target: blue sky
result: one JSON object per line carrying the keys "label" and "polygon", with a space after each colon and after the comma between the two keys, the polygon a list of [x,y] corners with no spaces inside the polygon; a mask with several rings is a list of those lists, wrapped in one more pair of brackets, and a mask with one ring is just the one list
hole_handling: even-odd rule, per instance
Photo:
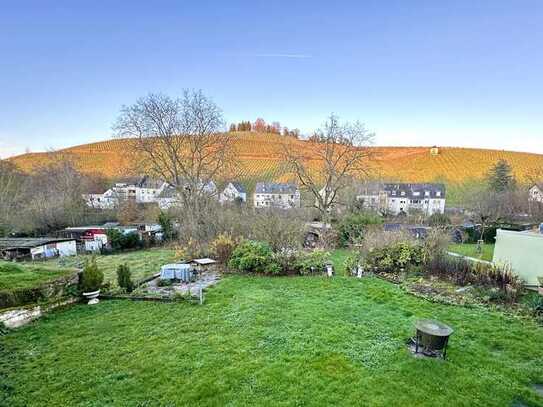
{"label": "blue sky", "polygon": [[324,2],[312,1],[171,1],[2,1],[0,13],[0,156],[67,146],[111,138],[111,127],[121,107],[152,91],[178,95],[183,88],[201,89],[220,105],[228,122],[260,117],[308,132],[319,126],[331,111],[346,119],[362,121],[376,133],[376,145],[447,145],[543,152],[543,1],[523,1],[389,1]]}

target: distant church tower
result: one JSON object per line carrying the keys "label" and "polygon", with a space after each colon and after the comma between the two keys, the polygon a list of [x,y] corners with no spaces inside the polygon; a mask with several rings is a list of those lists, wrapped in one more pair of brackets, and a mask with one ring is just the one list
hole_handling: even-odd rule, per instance
{"label": "distant church tower", "polygon": [[436,156],[439,155],[439,148],[436,146],[434,146],[430,148],[430,153],[432,156]]}

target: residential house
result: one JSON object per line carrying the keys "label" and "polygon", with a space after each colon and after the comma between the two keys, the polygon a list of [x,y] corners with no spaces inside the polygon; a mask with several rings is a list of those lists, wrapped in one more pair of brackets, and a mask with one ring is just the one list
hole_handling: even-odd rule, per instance
{"label": "residential house", "polygon": [[375,185],[367,189],[356,197],[361,201],[365,207],[382,212],[386,212],[394,215],[407,214],[411,211],[416,210],[422,211],[425,215],[431,215],[435,213],[444,213],[445,209],[446,196],[446,190],[444,184],[434,184],[426,183],[422,184],[406,183],[386,183],[381,186]]}
{"label": "residential house", "polygon": [[543,203],[543,184],[534,184],[529,190],[529,200],[533,202],[536,202]]}
{"label": "residential house", "polygon": [[87,205],[94,208],[103,209],[113,209],[121,202],[127,200],[132,200],[137,203],[150,203],[157,202],[157,198],[168,185],[164,181],[153,180],[146,176],[135,182],[129,182],[117,183],[102,194],[88,194],[84,195]]}
{"label": "residential house", "polygon": [[164,188],[161,192],[157,197],[157,201],[159,208],[163,210],[167,210],[178,205],[180,201],[180,197],[179,197],[178,193],[174,187],[169,186]]}
{"label": "residential house", "polygon": [[58,238],[44,237],[42,238],[0,238],[0,257],[7,260],[23,258],[40,259],[77,255],[76,239],[65,238],[65,239]]}
{"label": "residential house", "polygon": [[246,188],[241,183],[237,182],[229,182],[219,196],[219,201],[221,204],[229,202],[235,202],[237,201],[246,203],[247,199]]}
{"label": "residential house", "polygon": [[[177,206],[181,203],[183,198],[181,194],[176,188],[171,186],[166,186],[158,196],[156,200],[160,209],[165,210]],[[214,198],[217,198],[217,192],[218,190],[216,184],[211,180],[206,183],[201,182],[197,185],[198,193]],[[190,187],[186,185],[184,190],[189,191]]]}
{"label": "residential house", "polygon": [[298,208],[301,206],[300,192],[297,186],[293,184],[283,183],[278,183],[258,182],[255,189],[253,202],[255,208],[270,208],[270,207],[283,209]]}

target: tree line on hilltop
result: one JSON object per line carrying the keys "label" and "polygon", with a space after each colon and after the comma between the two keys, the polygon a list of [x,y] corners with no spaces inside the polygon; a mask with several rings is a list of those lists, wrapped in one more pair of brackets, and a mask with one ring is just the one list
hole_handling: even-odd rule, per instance
{"label": "tree line on hilltop", "polygon": [[263,118],[257,118],[255,122],[247,121],[242,121],[238,123],[232,123],[229,128],[229,132],[243,132],[268,133],[286,136],[290,137],[299,138],[300,136],[300,129],[294,129],[290,130],[287,126],[281,126],[280,122],[275,121],[268,124]]}

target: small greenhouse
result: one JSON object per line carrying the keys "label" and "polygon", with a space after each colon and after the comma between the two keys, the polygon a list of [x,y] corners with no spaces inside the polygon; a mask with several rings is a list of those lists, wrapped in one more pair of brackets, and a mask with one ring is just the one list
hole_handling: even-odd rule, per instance
{"label": "small greenhouse", "polygon": [[173,264],[167,264],[161,267],[160,276],[160,280],[176,280],[184,282],[189,282],[195,280],[196,273],[192,265],[183,263],[177,263]]}

